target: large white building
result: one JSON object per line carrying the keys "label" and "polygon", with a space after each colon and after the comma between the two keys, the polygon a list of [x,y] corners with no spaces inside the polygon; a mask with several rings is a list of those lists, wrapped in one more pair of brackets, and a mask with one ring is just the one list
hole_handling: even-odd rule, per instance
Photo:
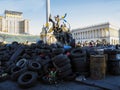
{"label": "large white building", "polygon": [[88,27],[80,28],[72,30],[72,33],[73,37],[76,41],[77,44],[79,42],[82,43],[94,41],[92,42],[98,42],[109,43],[115,45],[115,44],[119,44],[119,28],[115,26],[110,24],[111,23],[106,22],[108,23],[105,23],[97,25],[90,26]]}
{"label": "large white building", "polygon": [[20,12],[14,11],[5,10],[4,15],[5,16],[0,16],[0,32],[3,32],[13,34],[28,34],[29,32],[29,20],[25,19],[24,20],[22,14],[24,13]]}

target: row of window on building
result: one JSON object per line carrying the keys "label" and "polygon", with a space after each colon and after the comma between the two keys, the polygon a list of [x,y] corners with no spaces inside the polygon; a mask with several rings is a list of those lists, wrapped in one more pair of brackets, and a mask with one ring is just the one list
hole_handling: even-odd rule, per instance
{"label": "row of window on building", "polygon": [[0,16],[0,31],[3,32],[14,34],[24,34],[29,33],[29,20],[25,19],[23,19],[22,14],[22,12],[11,11],[5,10],[5,14],[4,12],[5,15],[4,16]]}

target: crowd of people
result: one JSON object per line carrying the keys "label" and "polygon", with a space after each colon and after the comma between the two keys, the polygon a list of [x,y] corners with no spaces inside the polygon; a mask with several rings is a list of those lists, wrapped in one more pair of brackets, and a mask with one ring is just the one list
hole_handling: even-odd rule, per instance
{"label": "crowd of people", "polygon": [[86,47],[84,46],[93,47],[101,47],[99,46],[104,47],[113,47],[117,49],[120,47],[120,45],[119,44],[113,45],[109,43],[104,44],[104,43],[91,42],[87,43],[81,43],[79,42],[75,44],[77,48],[78,47]]}

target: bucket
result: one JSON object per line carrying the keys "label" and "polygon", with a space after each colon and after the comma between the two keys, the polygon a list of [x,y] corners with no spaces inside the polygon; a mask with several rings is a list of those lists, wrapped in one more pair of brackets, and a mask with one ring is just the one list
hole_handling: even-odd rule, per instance
{"label": "bucket", "polygon": [[97,80],[104,79],[105,78],[106,70],[106,64],[105,55],[91,55],[90,60],[90,74],[91,78]]}

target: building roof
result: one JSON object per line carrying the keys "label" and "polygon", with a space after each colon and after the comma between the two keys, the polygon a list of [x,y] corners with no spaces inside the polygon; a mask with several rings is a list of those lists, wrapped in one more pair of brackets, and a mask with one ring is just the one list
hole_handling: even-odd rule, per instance
{"label": "building roof", "polygon": [[76,30],[86,29],[89,28],[96,27],[104,25],[110,25],[110,23],[109,22],[98,24],[87,26],[81,28],[73,29]]}
{"label": "building roof", "polygon": [[20,12],[8,10],[5,10],[5,12],[3,13],[8,14],[13,14],[20,15],[24,13]]}
{"label": "building roof", "polygon": [[107,22],[105,23],[104,23],[93,25],[80,28],[74,29],[71,31],[75,31],[88,29],[98,27],[108,25],[106,26],[111,26],[117,29],[118,29],[120,28],[108,22]]}

